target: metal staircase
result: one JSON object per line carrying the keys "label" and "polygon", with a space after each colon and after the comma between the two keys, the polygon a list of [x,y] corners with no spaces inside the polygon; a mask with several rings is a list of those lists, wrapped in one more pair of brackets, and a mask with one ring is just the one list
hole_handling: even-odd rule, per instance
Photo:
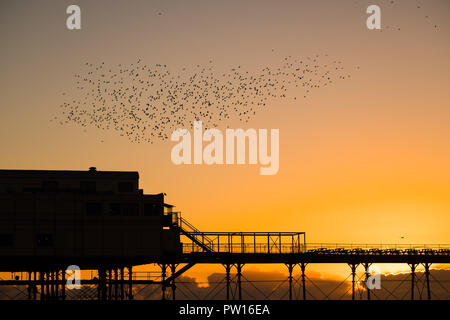
{"label": "metal staircase", "polygon": [[213,245],[213,240],[212,240],[201,232],[180,215],[177,216],[177,222],[175,226],[180,232],[180,233],[188,238],[194,243],[204,250],[206,252],[214,252]]}

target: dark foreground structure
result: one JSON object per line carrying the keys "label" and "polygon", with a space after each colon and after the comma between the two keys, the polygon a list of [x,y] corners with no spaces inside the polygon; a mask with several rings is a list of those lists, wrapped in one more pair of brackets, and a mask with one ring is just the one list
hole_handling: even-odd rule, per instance
{"label": "dark foreground structure", "polygon": [[[133,285],[157,285],[161,287],[163,300],[168,297],[167,288],[172,299],[176,299],[176,279],[196,264],[222,264],[226,273],[225,282],[226,298],[242,299],[242,270],[245,264],[285,264],[289,273],[288,280],[289,299],[293,299],[293,270],[297,265],[300,270],[301,299],[306,299],[306,265],[314,263],[341,263],[349,265],[352,278],[352,299],[355,299],[356,269],[360,264],[364,267],[366,279],[370,276],[370,266],[374,263],[401,263],[410,265],[411,275],[410,299],[415,299],[416,268],[421,264],[424,268],[427,299],[431,299],[430,268],[432,264],[450,264],[450,247],[442,245],[403,246],[329,245],[307,244],[305,232],[201,232],[174,211],[172,205],[164,203],[164,194],[146,195],[139,187],[139,176],[137,172],[98,171],[93,167],[86,171],[6,170],[0,170],[0,272],[17,273],[21,275],[9,280],[0,277],[0,286],[26,286],[28,299],[54,300],[66,298],[66,269],[70,266],[76,266],[83,270],[96,270],[89,279],[81,279],[81,285],[96,286],[97,299],[133,299]],[[156,263],[162,271],[156,279],[138,279],[132,270],[133,266]],[[371,290],[365,286],[366,298],[371,300]],[[235,277],[230,276],[234,268]]]}

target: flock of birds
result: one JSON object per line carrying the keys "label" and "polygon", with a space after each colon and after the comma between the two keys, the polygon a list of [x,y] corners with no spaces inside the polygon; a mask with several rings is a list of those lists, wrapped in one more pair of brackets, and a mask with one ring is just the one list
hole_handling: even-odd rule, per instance
{"label": "flock of birds", "polygon": [[[105,130],[114,130],[134,143],[146,142],[153,143],[156,139],[167,140],[174,130],[180,128],[191,128],[194,120],[201,120],[205,129],[226,125],[231,121],[237,119],[246,124],[257,112],[265,109],[277,99],[290,99],[297,100],[298,95],[305,99],[312,90],[327,86],[335,81],[350,78],[349,72],[345,72],[342,61],[329,59],[327,54],[323,57],[318,55],[299,60],[289,56],[282,59],[278,66],[265,67],[257,71],[250,71],[239,65],[226,72],[216,71],[212,61],[204,65],[197,65],[190,69],[184,68],[173,71],[165,64],[148,65],[140,59],[128,65],[120,64],[108,67],[104,62],[97,64],[85,63],[86,73],[75,74],[76,90],[73,98],[61,104],[60,114],[53,119],[61,124],[75,123],[85,128],[92,126]],[[329,62],[321,62],[322,58]]]}
{"label": "flock of birds", "polygon": [[[349,70],[344,70],[342,61],[331,60],[328,55],[296,59],[291,56],[282,58],[278,65],[272,64],[257,71],[238,66],[231,68],[225,72],[216,70],[212,62],[190,68],[171,69],[165,64],[148,64],[139,59],[135,62],[127,65],[120,64],[108,66],[103,62],[96,64],[85,62],[86,71],[75,75],[75,91],[73,97],[62,104],[60,114],[53,119],[61,124],[74,123],[86,128],[93,126],[103,130],[115,130],[133,142],[150,142],[168,139],[174,130],[180,128],[191,128],[193,121],[201,120],[205,129],[226,125],[237,119],[246,123],[258,112],[276,104],[276,100],[306,98],[313,90],[330,85],[335,81],[350,78]],[[411,4],[418,10],[422,10],[422,3]],[[385,4],[396,5],[398,1],[386,0]],[[393,30],[401,28],[387,25],[386,29]],[[436,30],[438,25],[432,24]],[[429,15],[424,16],[429,21]]]}
{"label": "flock of birds", "polygon": [[[405,2],[406,3],[410,6],[407,10],[414,10],[412,9],[418,10],[422,12],[425,11],[421,1],[414,3],[412,1],[408,1],[404,2],[391,0],[386,0],[386,2],[381,4],[384,5],[388,4],[392,6],[394,6],[402,2],[402,6],[405,6]],[[439,26],[431,21],[432,20],[429,14],[422,13],[424,17],[428,24],[431,24],[431,26],[434,30],[438,30]],[[391,25],[390,25],[383,26],[383,29],[393,31],[400,31],[402,27],[398,26]]]}

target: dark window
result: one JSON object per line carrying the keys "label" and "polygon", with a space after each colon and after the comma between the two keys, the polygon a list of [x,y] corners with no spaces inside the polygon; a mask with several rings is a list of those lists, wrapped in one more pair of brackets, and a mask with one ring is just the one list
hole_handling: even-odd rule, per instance
{"label": "dark window", "polygon": [[133,183],[129,182],[119,182],[118,185],[118,191],[121,192],[132,192],[133,190]]}
{"label": "dark window", "polygon": [[124,215],[127,216],[138,216],[139,214],[139,208],[138,204],[130,203],[126,203],[128,204],[124,204]]}
{"label": "dark window", "polygon": [[81,181],[80,184],[80,189],[85,192],[95,192],[96,190],[96,182],[94,181]]}
{"label": "dark window", "polygon": [[56,181],[43,181],[42,184],[42,188],[45,190],[49,191],[53,191],[57,189],[58,187],[58,182]]}
{"label": "dark window", "polygon": [[111,203],[110,206],[110,215],[113,216],[119,216],[121,213],[121,205],[118,203]]}
{"label": "dark window", "polygon": [[13,245],[13,235],[11,234],[0,234],[0,247],[12,247]]}
{"label": "dark window", "polygon": [[147,216],[157,216],[162,215],[163,211],[162,210],[162,206],[159,204],[149,203],[145,203],[144,206],[144,215]]}
{"label": "dark window", "polygon": [[102,203],[92,202],[88,202],[90,203],[86,203],[86,214],[92,216],[98,216],[102,214]]}
{"label": "dark window", "polygon": [[38,234],[36,237],[38,247],[48,247],[53,246],[53,238],[52,234]]}

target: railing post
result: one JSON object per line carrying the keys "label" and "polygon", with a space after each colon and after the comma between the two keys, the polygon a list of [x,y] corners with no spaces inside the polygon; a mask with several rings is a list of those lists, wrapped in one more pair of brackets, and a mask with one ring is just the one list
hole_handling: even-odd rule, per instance
{"label": "railing post", "polygon": [[230,247],[230,253],[232,253],[233,249],[232,234],[229,233],[229,237]]}
{"label": "railing post", "polygon": [[282,253],[281,244],[282,246],[281,237],[281,233],[279,233],[279,242],[278,240],[279,244],[279,249],[280,255]]}

